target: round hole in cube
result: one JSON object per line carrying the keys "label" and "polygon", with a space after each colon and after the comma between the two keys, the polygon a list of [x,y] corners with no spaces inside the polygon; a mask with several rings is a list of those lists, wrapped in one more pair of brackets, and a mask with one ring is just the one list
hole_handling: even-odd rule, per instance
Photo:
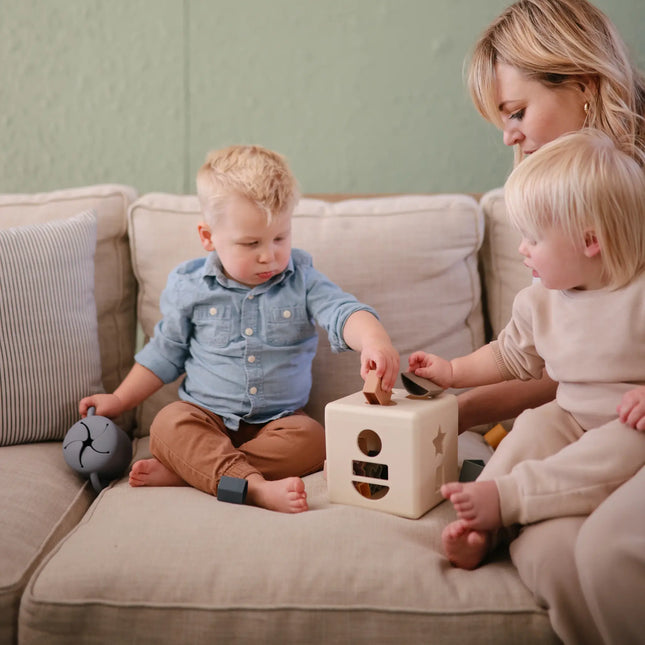
{"label": "round hole in cube", "polygon": [[375,457],[381,452],[382,446],[381,440],[377,433],[369,429],[363,429],[358,435],[357,442],[359,448],[364,455],[371,457]]}

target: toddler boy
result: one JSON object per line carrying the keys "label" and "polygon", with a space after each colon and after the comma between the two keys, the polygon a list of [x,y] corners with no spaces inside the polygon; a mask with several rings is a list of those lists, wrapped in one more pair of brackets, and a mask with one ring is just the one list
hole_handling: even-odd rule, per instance
{"label": "toddler boy", "polygon": [[391,390],[399,369],[399,356],[373,310],[339,288],[314,268],[309,253],[291,247],[291,217],[299,196],[295,180],[282,156],[258,146],[233,146],[210,154],[197,175],[197,188],[203,219],[197,228],[202,246],[210,255],[181,264],[170,275],[160,302],[162,316],[149,343],[136,355],[134,367],[114,393],[85,397],[78,406],[82,415],[93,405],[98,415],[115,416],[137,405],[163,385],[185,374],[179,390],[180,400],[162,408],[150,427],[150,447],[154,458],[135,462],[129,477],[131,486],[190,485],[214,495],[222,475],[248,479],[248,502],[272,510],[297,513],[308,509],[302,476],[322,469],[325,455],[324,428],[303,412],[311,388],[311,365],[318,344],[314,321],[327,331],[333,351],[352,349],[361,352],[361,376],[375,368],[386,390]]}

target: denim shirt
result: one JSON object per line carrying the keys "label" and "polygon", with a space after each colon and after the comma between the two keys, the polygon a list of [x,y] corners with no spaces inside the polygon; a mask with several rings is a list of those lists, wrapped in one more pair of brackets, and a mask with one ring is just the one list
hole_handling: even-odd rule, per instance
{"label": "denim shirt", "polygon": [[204,407],[221,416],[229,430],[238,430],[240,420],[260,424],[292,413],[307,404],[311,386],[311,366],[317,347],[317,334],[314,321],[327,332],[333,352],[349,349],[343,338],[343,328],[349,316],[357,310],[366,310],[376,316],[375,311],[341,289],[313,267],[311,256],[303,250],[293,249],[287,269],[263,284],[250,288],[226,277],[216,253],[183,263],[171,272],[160,302],[162,320],[156,325],[152,339],[135,357],[136,361],[153,372],[166,384],[186,373],[179,391],[180,398]]}

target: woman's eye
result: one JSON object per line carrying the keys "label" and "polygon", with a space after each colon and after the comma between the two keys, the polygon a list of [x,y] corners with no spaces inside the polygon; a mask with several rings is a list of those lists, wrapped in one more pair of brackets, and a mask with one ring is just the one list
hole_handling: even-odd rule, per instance
{"label": "woman's eye", "polygon": [[525,113],[525,109],[522,109],[510,115],[510,119],[522,120],[522,117],[523,119]]}

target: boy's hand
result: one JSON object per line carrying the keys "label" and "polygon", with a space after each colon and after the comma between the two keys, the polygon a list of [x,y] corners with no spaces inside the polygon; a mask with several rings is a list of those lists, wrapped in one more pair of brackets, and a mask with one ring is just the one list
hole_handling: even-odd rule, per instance
{"label": "boy's hand", "polygon": [[620,404],[617,408],[618,415],[621,422],[634,428],[639,431],[645,431],[645,386],[641,386],[625,393]]}
{"label": "boy's hand", "polygon": [[361,377],[365,380],[369,371],[375,369],[377,376],[381,378],[381,388],[390,393],[398,376],[400,365],[400,359],[399,354],[393,346],[389,343],[376,343],[373,345],[366,344],[361,351]]}
{"label": "boy's hand", "polygon": [[112,418],[116,417],[124,411],[124,407],[120,399],[113,394],[96,394],[82,399],[79,403],[79,412],[82,418],[87,417],[87,412],[90,407],[94,407],[96,415]]}
{"label": "boy's hand", "polygon": [[449,388],[453,386],[453,373],[452,366],[450,362],[438,356],[420,351],[418,351],[409,356],[409,371],[417,375],[428,379],[440,386],[444,388]]}

